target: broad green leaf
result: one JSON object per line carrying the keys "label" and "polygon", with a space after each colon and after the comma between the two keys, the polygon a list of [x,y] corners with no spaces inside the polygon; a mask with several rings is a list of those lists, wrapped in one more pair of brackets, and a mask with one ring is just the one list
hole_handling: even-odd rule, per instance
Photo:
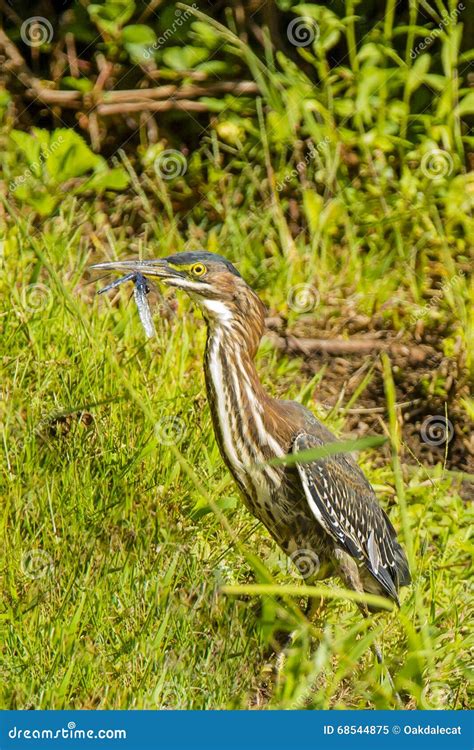
{"label": "broad green leaf", "polygon": [[72,129],[56,129],[51,136],[51,144],[48,156],[45,163],[45,168],[51,180],[56,184],[60,183],[72,178],[79,177],[94,169],[98,168],[105,163],[103,158],[93,153],[79,134]]}
{"label": "broad green leaf", "polygon": [[315,44],[315,46],[319,46],[327,52],[337,45],[340,39],[341,35],[340,31],[337,29],[332,29],[321,35],[319,39]]}
{"label": "broad green leaf", "polygon": [[122,39],[124,46],[133,62],[140,63],[147,61],[154,53],[153,45],[156,45],[157,37],[153,29],[148,26],[140,24],[129,25],[124,28],[122,32]]}
{"label": "broad green leaf", "polygon": [[[209,513],[213,512],[214,507],[209,504],[206,499],[201,497],[195,503],[191,511],[190,516],[193,520],[197,520]],[[214,500],[214,506],[218,508],[222,511],[233,510],[238,506],[238,502],[236,497],[224,497]]]}
{"label": "broad green leaf", "polygon": [[203,62],[208,58],[209,54],[208,50],[204,48],[187,46],[188,47],[172,47],[166,48],[163,52],[162,58],[165,65],[166,65],[174,70],[189,70],[195,68],[198,64]]}
{"label": "broad green leaf", "polygon": [[360,63],[369,63],[373,66],[375,65],[382,64],[383,60],[383,55],[381,50],[379,46],[372,42],[367,43],[362,45],[358,53],[358,59]]}
{"label": "broad green leaf", "polygon": [[352,117],[355,111],[355,105],[353,99],[343,98],[341,99],[336,99],[333,104],[336,114],[340,116],[345,118]]}
{"label": "broad green leaf", "polygon": [[274,143],[278,143],[291,142],[294,137],[294,134],[288,117],[286,113],[282,115],[274,111],[270,111],[267,116],[268,134],[270,140]]}
{"label": "broad green leaf", "polygon": [[107,169],[98,171],[79,188],[78,192],[84,192],[87,190],[93,190],[97,192],[101,192],[105,190],[123,190],[128,186],[130,179],[126,170],[120,167],[112,169]]}
{"label": "broad green leaf", "polygon": [[210,24],[199,21],[195,21],[190,25],[197,42],[204,44],[207,48],[212,49],[221,44],[221,37]]}
{"label": "broad green leaf", "polygon": [[294,596],[299,597],[306,596],[310,596],[347,601],[362,602],[391,611],[395,608],[394,603],[387,598],[380,596],[363,592],[363,593],[358,592],[333,586],[312,586],[304,584],[284,585],[270,583],[261,584],[247,584],[225,585],[221,588],[222,593],[230,595],[245,596]]}
{"label": "broad green leaf", "polygon": [[37,177],[40,173],[37,167],[41,150],[41,146],[38,138],[35,138],[34,136],[19,130],[12,130],[10,136],[12,140],[16,145],[25,159],[27,163]]}
{"label": "broad green leaf", "polygon": [[132,0],[109,0],[102,4],[91,4],[87,6],[87,10],[91,18],[101,30],[108,33],[114,38],[118,36],[121,28],[133,15],[135,8],[135,2]]}
{"label": "broad green leaf", "polygon": [[20,201],[25,203],[35,209],[40,216],[48,216],[53,212],[62,197],[50,194],[43,185],[29,181],[16,189],[15,194],[15,198]]}
{"label": "broad green leaf", "polygon": [[203,97],[199,100],[208,106],[210,112],[221,112],[228,109],[228,103],[223,99],[218,98],[214,97]]}
{"label": "broad green leaf", "polygon": [[[290,37],[293,36],[298,40],[303,40],[307,37],[309,39],[314,36],[312,45],[315,50],[322,49],[327,52],[338,43],[341,33],[344,29],[344,25],[336,14],[323,5],[306,3],[293,6],[290,11],[297,14],[300,18],[295,20],[295,24],[287,26],[287,33]],[[306,45],[298,48],[303,54],[306,50]]]}
{"label": "broad green leaf", "polygon": [[237,68],[228,61],[212,60],[207,60],[195,66],[195,70],[204,73],[217,76],[230,75],[237,71]]}
{"label": "broad green leaf", "polygon": [[312,18],[318,22],[327,26],[337,28],[342,31],[344,28],[344,24],[336,14],[323,5],[306,3],[296,5],[291,8],[291,12],[297,14],[302,17]]}

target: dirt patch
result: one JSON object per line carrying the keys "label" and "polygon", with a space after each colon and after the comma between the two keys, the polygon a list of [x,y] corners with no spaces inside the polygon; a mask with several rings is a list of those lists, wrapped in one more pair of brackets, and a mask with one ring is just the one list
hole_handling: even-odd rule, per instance
{"label": "dirt patch", "polygon": [[[412,332],[397,332],[387,326],[387,320],[353,316],[347,319],[339,318],[337,328],[325,321],[303,318],[289,331],[283,318],[271,318],[266,321],[270,337],[279,350],[302,357],[308,372],[313,374],[325,368],[324,375],[315,390],[315,399],[326,409],[346,410],[346,423],[354,437],[381,432],[381,420],[388,420],[380,355],[381,351],[387,351],[391,361],[402,434],[404,463],[431,466],[441,463],[449,470],[474,474],[474,437],[468,416],[462,405],[463,399],[469,396],[469,379],[460,342],[455,344],[452,356],[448,357],[443,353],[444,331],[435,334],[419,325]],[[352,405],[350,400],[360,387],[360,392]]]}

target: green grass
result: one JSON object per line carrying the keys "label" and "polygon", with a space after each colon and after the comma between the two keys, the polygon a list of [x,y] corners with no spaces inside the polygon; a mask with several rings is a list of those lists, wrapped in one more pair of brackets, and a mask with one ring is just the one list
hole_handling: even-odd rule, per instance
{"label": "green grass", "polygon": [[[292,51],[300,67],[264,39],[253,47],[228,28],[196,11],[200,23],[169,42],[208,48],[206,62],[225,62],[222,75],[256,79],[261,96],[210,98],[208,123],[172,111],[148,130],[140,119],[135,134],[108,123],[107,144],[130,177],[129,190],[119,193],[90,187],[88,165],[98,161],[84,146],[65,143],[62,158],[36,158],[50,139],[43,129],[30,138],[11,134],[17,100],[5,94],[0,101],[0,164],[5,184],[20,184],[2,204],[0,297],[2,465],[0,657],[0,708],[399,708],[385,670],[389,669],[403,705],[409,708],[467,708],[472,645],[472,552],[468,438],[474,407],[470,384],[474,373],[473,256],[473,177],[464,164],[474,142],[467,123],[474,110],[466,73],[473,53],[461,39],[467,16],[446,24],[423,54],[410,53],[455,5],[411,3],[407,16],[388,0],[383,18],[369,18],[349,0],[334,10],[312,3],[292,12],[313,15],[320,29],[316,44]],[[126,288],[97,299],[86,266],[100,260],[142,255],[146,258],[199,248],[220,252],[233,261],[285,329],[306,336],[392,335],[408,346],[427,346],[434,357],[418,370],[409,359],[362,353],[358,382],[350,384],[342,362],[305,361],[279,353],[267,338],[258,353],[258,368],[272,395],[304,401],[340,436],[366,436],[364,416],[355,428],[350,416],[376,382],[380,384],[374,432],[388,440],[384,449],[361,453],[360,461],[409,554],[414,584],[402,592],[402,607],[363,621],[340,581],[328,581],[324,608],[313,625],[302,616],[299,605],[308,592],[268,536],[243,507],[215,444],[201,370],[205,325],[184,296],[156,299],[157,338],[147,342]],[[421,416],[447,414],[463,453],[435,456],[420,439],[405,443],[399,394],[422,402]],[[280,681],[270,690],[266,666],[280,631],[297,632]],[[170,180],[152,165],[168,146],[186,156],[186,172]],[[383,645],[385,668],[375,664],[371,648],[375,638]],[[294,304],[302,285],[313,301],[306,312]],[[40,50],[44,76],[48,77],[47,53],[57,69],[54,47]],[[174,81],[160,50],[157,65]],[[24,108],[34,119],[36,111],[29,100]],[[117,55],[100,40],[102,54]],[[323,386],[332,377],[330,399]]]}
{"label": "green grass", "polygon": [[[385,368],[390,421],[379,428],[392,438],[393,461],[374,461],[376,451],[360,455],[361,463],[412,556],[413,586],[403,591],[401,611],[381,614],[364,623],[343,591],[327,598],[322,618],[313,627],[299,614],[300,584],[266,533],[243,508],[234,485],[219,456],[206,403],[201,364],[205,335],[203,323],[184,297],[178,297],[175,317],[157,320],[158,337],[147,343],[127,288],[101,299],[84,283],[86,266],[103,256],[109,243],[122,255],[136,254],[120,227],[113,233],[96,207],[68,200],[39,233],[30,220],[11,209],[4,243],[1,317],[3,362],[1,414],[3,427],[1,671],[1,708],[245,708],[253,704],[277,629],[298,632],[281,681],[265,705],[281,708],[397,708],[396,699],[369,646],[378,637],[404,705],[411,708],[467,707],[468,655],[472,637],[468,590],[471,561],[467,504],[459,496],[460,482],[440,466],[429,474],[420,463],[409,475],[403,469],[390,388],[390,367]],[[191,216],[179,226],[173,217],[145,212],[150,239],[142,246],[148,258],[199,244],[239,261],[242,272],[261,294],[271,311],[289,316],[290,326],[299,316],[287,306],[288,287],[300,283],[316,284],[321,296],[315,320],[335,314],[325,294],[351,299],[355,309],[373,312],[390,303],[394,290],[407,301],[407,312],[418,303],[410,276],[384,243],[366,254],[357,251],[357,226],[349,221],[347,247],[315,252],[300,235],[293,256],[272,252],[265,242],[265,226],[275,227],[275,215],[264,215],[253,237],[248,239],[246,211],[227,205],[221,224],[198,229]],[[301,362],[281,356],[265,341],[257,358],[263,380],[274,395],[299,398],[321,415]],[[447,318],[468,349],[468,279],[462,276],[452,298],[443,298],[435,315]],[[343,435],[345,413],[331,412],[328,425]],[[393,325],[403,328],[396,305],[387,315]],[[336,219],[322,231],[329,241]],[[233,186],[221,186],[222,201]],[[439,259],[444,257],[443,241],[438,243]],[[255,582],[269,588],[247,588]]]}

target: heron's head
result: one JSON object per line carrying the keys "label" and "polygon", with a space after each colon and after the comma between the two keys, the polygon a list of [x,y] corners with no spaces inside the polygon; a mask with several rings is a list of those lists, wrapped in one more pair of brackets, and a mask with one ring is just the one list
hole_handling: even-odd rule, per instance
{"label": "heron's head", "polygon": [[250,323],[250,318],[262,325],[264,309],[263,305],[255,293],[247,284],[230,261],[215,253],[201,252],[184,252],[154,260],[132,260],[97,264],[92,268],[129,273],[141,273],[145,278],[156,279],[171,287],[186,291],[201,308],[208,321],[230,325],[234,322],[242,324],[246,320]]}

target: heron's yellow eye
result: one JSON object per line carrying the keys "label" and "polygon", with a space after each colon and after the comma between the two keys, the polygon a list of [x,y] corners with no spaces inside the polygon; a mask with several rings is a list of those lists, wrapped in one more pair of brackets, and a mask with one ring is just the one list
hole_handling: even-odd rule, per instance
{"label": "heron's yellow eye", "polygon": [[204,275],[207,269],[206,268],[202,263],[195,263],[191,268],[191,272],[196,276],[200,276]]}

